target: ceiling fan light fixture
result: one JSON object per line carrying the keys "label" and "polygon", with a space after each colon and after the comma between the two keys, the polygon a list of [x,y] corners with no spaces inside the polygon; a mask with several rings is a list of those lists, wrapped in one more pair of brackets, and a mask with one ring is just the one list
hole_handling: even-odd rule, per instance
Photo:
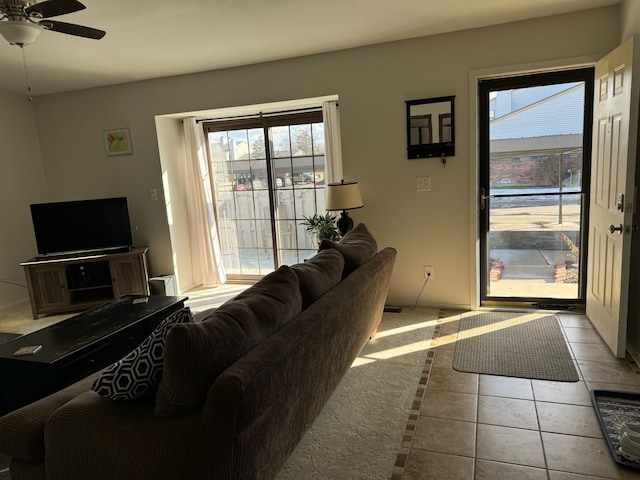
{"label": "ceiling fan light fixture", "polygon": [[2,21],[0,24],[0,33],[9,43],[22,46],[26,45],[30,45],[34,43],[44,28],[34,23],[30,23],[22,21]]}

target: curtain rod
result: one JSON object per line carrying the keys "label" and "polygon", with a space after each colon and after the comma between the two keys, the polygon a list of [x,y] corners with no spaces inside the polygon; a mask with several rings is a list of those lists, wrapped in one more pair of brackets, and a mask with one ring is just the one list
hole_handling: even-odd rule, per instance
{"label": "curtain rod", "polygon": [[[319,107],[309,107],[294,109],[284,110],[272,112],[266,112],[268,113],[261,112],[253,114],[231,116],[227,117],[211,118],[200,119],[196,120],[197,123],[213,121],[219,121],[240,119],[253,118],[262,118],[275,116],[283,114],[297,113],[308,112],[314,112],[321,111],[323,107],[317,106]],[[338,105],[336,102],[336,106]]]}

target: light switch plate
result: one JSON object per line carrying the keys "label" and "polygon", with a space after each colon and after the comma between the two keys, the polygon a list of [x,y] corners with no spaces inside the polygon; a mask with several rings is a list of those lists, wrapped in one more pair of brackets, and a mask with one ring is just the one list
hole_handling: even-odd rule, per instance
{"label": "light switch plate", "polygon": [[431,177],[417,177],[416,180],[416,184],[417,190],[418,192],[422,192],[431,191]]}

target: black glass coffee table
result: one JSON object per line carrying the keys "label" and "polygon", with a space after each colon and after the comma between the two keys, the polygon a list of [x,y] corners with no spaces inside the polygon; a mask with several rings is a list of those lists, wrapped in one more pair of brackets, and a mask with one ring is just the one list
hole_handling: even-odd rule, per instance
{"label": "black glass coffee table", "polygon": [[[163,319],[184,306],[184,301],[189,297],[127,295],[115,301],[96,307],[40,330],[0,344],[0,415],[14,410],[59,390],[113,363],[137,347]],[[40,347],[36,353],[19,356],[13,354],[23,347]]]}

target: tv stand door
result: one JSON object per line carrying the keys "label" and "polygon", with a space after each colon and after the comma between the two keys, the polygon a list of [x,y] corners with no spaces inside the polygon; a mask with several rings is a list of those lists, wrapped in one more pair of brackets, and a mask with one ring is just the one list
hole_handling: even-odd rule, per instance
{"label": "tv stand door", "polygon": [[39,310],[43,310],[63,308],[69,305],[70,301],[68,288],[66,278],[66,270],[64,265],[41,265],[26,270],[27,282],[30,293],[32,311],[35,319]]}
{"label": "tv stand door", "polygon": [[129,294],[149,295],[148,278],[144,255],[129,254],[112,258],[109,261],[115,298]]}

